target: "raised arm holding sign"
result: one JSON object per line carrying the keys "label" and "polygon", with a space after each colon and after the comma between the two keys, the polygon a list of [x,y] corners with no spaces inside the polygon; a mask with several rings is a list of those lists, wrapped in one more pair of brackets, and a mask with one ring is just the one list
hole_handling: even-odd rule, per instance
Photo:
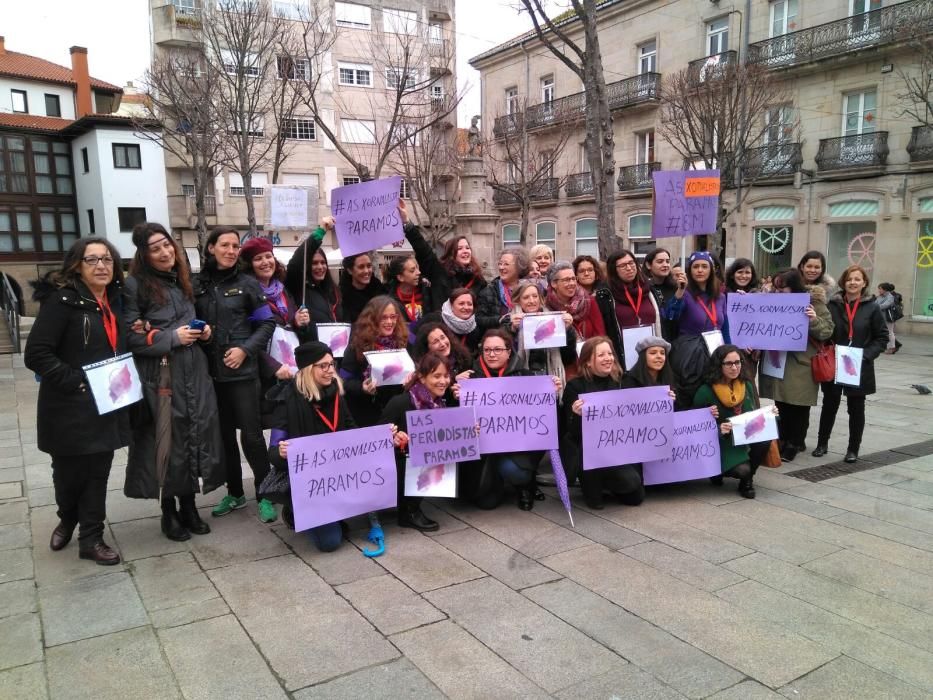
{"label": "raised arm holding sign", "polygon": [[331,194],[331,207],[335,222],[336,237],[342,253],[345,257],[377,249],[403,239],[403,225],[398,209],[401,187],[401,177],[393,177],[334,188]]}

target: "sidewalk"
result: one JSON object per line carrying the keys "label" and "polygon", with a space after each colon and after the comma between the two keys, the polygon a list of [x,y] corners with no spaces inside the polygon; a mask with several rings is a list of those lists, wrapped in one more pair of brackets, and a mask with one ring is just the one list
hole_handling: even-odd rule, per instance
{"label": "sidewalk", "polygon": [[[572,530],[560,503],[551,496],[527,514],[508,504],[488,513],[438,499],[424,509],[442,525],[432,536],[387,526],[387,555],[368,561],[358,552],[366,530],[362,519],[352,522],[353,543],[323,555],[281,524],[263,525],[256,518],[255,503],[220,520],[208,517],[217,494],[198,499],[214,532],[181,544],[160,535],[157,502],[128,500],[122,494],[124,451],[119,452],[110,482],[108,541],[120,549],[125,563],[108,569],[78,559],[75,542],[56,554],[47,548],[56,519],[48,455],[36,451],[35,416],[37,384],[18,356],[0,356],[0,698],[297,698],[708,698],[741,700],[775,698],[933,698],[933,396],[919,396],[909,384],[933,385],[933,339],[905,338],[902,352],[877,361],[879,392],[868,401],[868,425],[857,470],[794,477],[795,472],[841,460],[846,446],[846,416],[841,408],[829,455],[819,461],[806,454],[778,469],[758,472],[756,501],[739,498],[733,485],[718,489],[703,482],[652,489],[641,508],[612,505],[593,513],[576,503]],[[808,444],[813,448],[820,409],[813,410]]]}

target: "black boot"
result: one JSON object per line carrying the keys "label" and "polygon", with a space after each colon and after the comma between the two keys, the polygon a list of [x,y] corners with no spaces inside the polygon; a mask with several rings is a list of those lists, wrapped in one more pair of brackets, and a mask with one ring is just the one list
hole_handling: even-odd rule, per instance
{"label": "black boot", "polygon": [[828,451],[828,441],[818,441],[817,445],[811,454],[815,457],[821,457],[826,455]]}
{"label": "black boot", "polygon": [[179,520],[182,526],[187,529],[190,533],[201,535],[207,534],[211,532],[210,526],[201,519],[195,504],[195,494],[188,495],[179,497]]}
{"label": "black boot", "polygon": [[844,460],[845,463],[855,463],[858,459],[858,448],[849,447],[845,455]]}
{"label": "black boot", "polygon": [[743,498],[754,499],[756,495],[753,483],[753,478],[750,476],[739,480],[738,492]]}
{"label": "black boot", "polygon": [[524,487],[519,489],[518,498],[518,508],[524,511],[531,511],[534,505],[534,490],[531,488]]}
{"label": "black boot", "polygon": [[166,497],[161,500],[162,512],[161,527],[162,531],[168,539],[175,541],[186,541],[190,539],[190,534],[180,522],[173,497]]}
{"label": "black boot", "polygon": [[436,531],[440,528],[438,523],[430,519],[423,513],[418,505],[413,506],[402,504],[398,511],[398,522],[399,526],[415,529],[424,532],[431,532]]}

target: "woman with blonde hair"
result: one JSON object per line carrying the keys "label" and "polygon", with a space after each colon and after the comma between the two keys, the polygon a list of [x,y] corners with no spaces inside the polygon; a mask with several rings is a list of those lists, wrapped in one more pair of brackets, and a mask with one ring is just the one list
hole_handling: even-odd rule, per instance
{"label": "woman with blonde hair", "polygon": [[561,382],[565,382],[565,366],[572,366],[576,361],[576,332],[573,325],[573,318],[570,313],[563,311],[561,317],[566,335],[566,343],[564,347],[540,349],[526,349],[524,342],[524,337],[521,327],[525,315],[545,312],[549,310],[543,303],[540,291],[536,284],[529,280],[520,284],[514,297],[515,305],[503,325],[515,335],[515,353],[519,367],[528,370],[531,374],[556,376],[560,378]]}
{"label": "woman with blonde hair", "polygon": [[539,276],[546,279],[549,268],[554,260],[554,254],[552,250],[548,245],[542,244],[535,244],[529,251],[529,256],[531,260],[537,263]]}

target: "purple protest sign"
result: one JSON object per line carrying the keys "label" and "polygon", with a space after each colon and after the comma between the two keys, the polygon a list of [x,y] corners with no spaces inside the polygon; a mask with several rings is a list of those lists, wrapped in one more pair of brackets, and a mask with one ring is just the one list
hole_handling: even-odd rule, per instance
{"label": "purple protest sign", "polygon": [[480,427],[479,445],[481,454],[489,454],[551,449],[558,448],[557,407],[557,396],[553,379],[548,376],[523,376],[517,377],[466,379],[460,381],[460,403],[462,407],[473,407]]}
{"label": "purple protest sign", "polygon": [[764,350],[804,351],[807,347],[809,328],[809,319],[804,311],[810,303],[810,295],[806,293],[755,293],[751,294],[729,294],[726,304],[731,342],[741,348]]}
{"label": "purple protest sign", "polygon": [[415,467],[430,466],[442,463],[476,460],[480,457],[479,441],[475,429],[476,419],[475,410],[471,407],[453,408],[407,411],[407,424],[409,439],[409,457],[411,465]]}
{"label": "purple protest sign", "polygon": [[615,390],[581,394],[579,398],[584,401],[582,423],[583,469],[594,469],[665,458],[669,454],[672,427],[673,402],[669,395],[670,387],[663,386],[632,389]]}
{"label": "purple protest sign", "polygon": [[343,257],[371,251],[404,239],[401,220],[398,211],[398,205],[401,188],[401,177],[393,177],[334,188],[331,193],[331,207],[335,222],[335,233]]}
{"label": "purple protest sign", "polygon": [[711,414],[709,408],[701,408],[692,410],[674,413],[672,417],[672,434],[667,456],[663,459],[655,461],[647,461],[643,463],[643,479],[645,485],[679,482],[719,475],[722,471],[720,455],[719,430],[717,423]]}
{"label": "purple protest sign", "polygon": [[690,171],[657,171],[652,174],[654,196],[652,226],[652,237],[657,238],[677,236],[692,236],[717,233],[717,217],[719,209],[720,175],[719,170],[692,170]]}
{"label": "purple protest sign", "polygon": [[395,458],[390,425],[363,428],[292,439],[288,441],[288,464],[296,532],[372,511],[397,506]]}

